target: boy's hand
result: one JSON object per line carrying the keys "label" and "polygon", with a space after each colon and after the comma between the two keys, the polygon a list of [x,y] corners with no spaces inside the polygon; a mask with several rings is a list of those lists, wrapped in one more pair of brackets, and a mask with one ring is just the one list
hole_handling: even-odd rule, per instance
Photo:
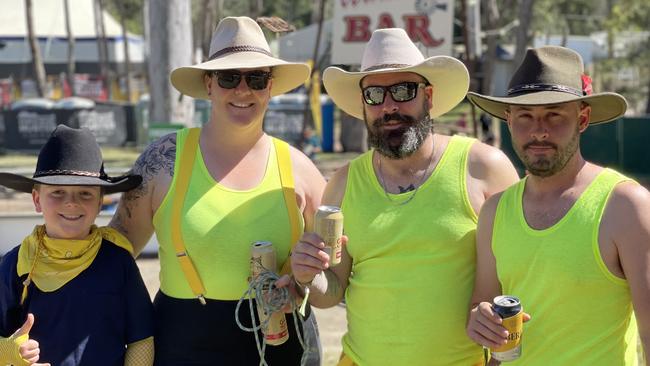
{"label": "boy's hand", "polygon": [[50,363],[35,363],[39,360],[40,354],[40,350],[38,342],[33,339],[29,339],[29,333],[34,323],[34,314],[29,313],[25,322],[12,336],[12,337],[19,346],[18,349],[20,357],[23,359],[23,365],[50,366]]}

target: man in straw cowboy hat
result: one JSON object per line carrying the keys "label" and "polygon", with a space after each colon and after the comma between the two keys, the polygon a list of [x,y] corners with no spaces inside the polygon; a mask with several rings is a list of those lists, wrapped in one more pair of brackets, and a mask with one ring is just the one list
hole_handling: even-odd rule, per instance
{"label": "man in straw cowboy hat", "polygon": [[331,66],[324,72],[324,84],[335,103],[346,113],[365,121],[372,149],[335,173],[326,188],[322,203],[341,207],[345,218],[345,229],[348,239],[339,266],[331,267],[321,239],[314,233],[305,234],[292,253],[292,266],[295,279],[310,290],[309,301],[316,307],[330,307],[340,302],[345,295],[347,307],[348,331],[344,337],[342,365],[476,365],[482,363],[482,350],[465,337],[466,305],[469,301],[473,282],[475,253],[474,236],[479,209],[487,197],[504,189],[517,180],[516,172],[507,157],[499,150],[469,138],[444,136],[433,132],[432,119],[449,111],[465,97],[470,77],[463,64],[454,58],[443,56],[425,58],[403,29],[381,29],[375,31],[365,48],[360,72],[347,72]]}
{"label": "man in straw cowboy hat", "polygon": [[100,148],[90,130],[58,125],[40,151],[34,175],[30,178],[10,173],[0,173],[0,184],[20,192],[31,193],[36,211],[42,213],[44,224],[36,226],[23,242],[4,256],[0,262],[0,365],[112,365],[145,366],[154,364],[153,310],[150,298],[132,255],[132,247],[128,240],[112,228],[95,226],[94,222],[100,211],[103,195],[131,190],[140,184],[142,178],[136,174],[112,178],[105,174]]}
{"label": "man in straw cowboy hat", "polygon": [[[157,325],[156,365],[259,365],[260,359],[254,335],[240,330],[235,319],[236,304],[249,285],[251,244],[257,241],[271,241],[280,266],[287,261],[291,246],[299,237],[305,227],[309,228],[323,191],[325,180],[310,160],[297,150],[263,132],[263,119],[270,98],[296,88],[308,78],[310,70],[306,64],[285,62],[272,56],[262,31],[255,21],[247,17],[228,17],[220,21],[212,37],[209,60],[193,66],[176,68],[171,75],[171,83],[184,95],[211,100],[211,120],[200,129],[185,129],[162,138],[147,148],[135,163],[134,170],[143,176],[143,185],[122,198],[112,224],[132,240],[137,251],[141,250],[155,230],[159,244],[161,288],[154,301]],[[272,365],[294,365],[299,363],[303,352],[291,317],[287,315],[289,340],[280,346],[266,347],[266,361]],[[249,311],[239,313],[242,324],[249,326],[251,322]]]}
{"label": "man in straw cowboy hat", "polygon": [[516,296],[532,318],[526,324],[522,337],[523,355],[512,365],[636,365],[636,328],[633,310],[647,356],[650,342],[650,193],[637,183],[614,171],[585,161],[580,151],[580,135],[591,125],[609,122],[623,115],[626,109],[626,99],[615,93],[592,94],[590,78],[584,74],[582,59],[576,52],[563,47],[548,46],[528,50],[523,61],[511,79],[507,97],[493,97],[470,93],[469,100],[488,113],[507,122],[515,150],[530,175],[504,192],[489,199],[481,211],[477,236],[477,273],[467,333],[475,342],[492,348],[505,344],[508,334],[489,304],[496,295],[506,294]]}

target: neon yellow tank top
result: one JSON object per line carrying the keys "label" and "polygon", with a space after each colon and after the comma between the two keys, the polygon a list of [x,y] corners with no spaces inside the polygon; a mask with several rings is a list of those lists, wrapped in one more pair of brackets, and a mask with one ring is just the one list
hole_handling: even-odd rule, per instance
{"label": "neon yellow tank top", "polygon": [[630,292],[626,281],[613,275],[607,268],[601,257],[598,242],[599,226],[607,201],[616,184],[630,179],[610,169],[604,169],[586,189],[563,218],[553,226],[543,230],[532,229],[527,223],[523,214],[522,201],[526,178],[505,191],[499,201],[495,218],[492,245],[503,293],[519,297],[525,311],[531,314],[532,319],[524,325],[522,340],[522,357],[509,365],[543,366],[550,365],[564,366],[587,365],[636,365],[636,324],[633,316]]}
{"label": "neon yellow tank top", "polygon": [[[183,208],[181,226],[186,249],[196,268],[206,290],[205,298],[223,300],[236,300],[240,298],[248,286],[248,278],[250,274],[250,246],[253,242],[262,240],[272,242],[276,251],[278,270],[287,259],[291,244],[291,227],[281,185],[275,149],[271,147],[265,174],[260,184],[255,188],[244,191],[237,191],[221,185],[212,178],[204,163],[201,150],[197,149],[196,156]],[[170,187],[154,217],[153,222],[159,245],[161,291],[169,296],[186,299],[195,298],[176,257],[171,237],[171,219],[172,199],[176,191],[177,174],[174,174]],[[177,132],[175,170],[179,171],[181,154],[189,129]],[[300,219],[300,232],[303,228],[302,215]],[[274,144],[281,142],[273,138]]]}
{"label": "neon yellow tank top", "polygon": [[[474,139],[453,136],[433,173],[420,187],[412,201],[399,207],[389,201],[377,179],[372,166],[372,150],[350,162],[346,191],[342,205],[346,233],[349,238],[347,248],[353,260],[352,273],[346,294],[348,330],[343,339],[343,350],[357,365],[471,365],[482,364],[482,350],[465,335],[465,326],[475,274],[475,234],[477,217],[469,201],[466,186],[468,152]],[[405,201],[412,192],[390,195],[396,201]]]}

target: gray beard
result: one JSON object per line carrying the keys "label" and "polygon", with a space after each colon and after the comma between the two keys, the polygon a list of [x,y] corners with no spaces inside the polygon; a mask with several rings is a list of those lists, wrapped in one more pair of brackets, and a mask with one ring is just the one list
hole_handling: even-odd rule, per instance
{"label": "gray beard", "polygon": [[[427,137],[433,130],[433,122],[430,117],[428,112],[425,108],[423,113],[419,116],[417,120],[410,116],[398,114],[387,118],[376,119],[370,123],[366,122],[368,134],[368,145],[379,153],[390,159],[402,159],[410,156],[421,147]],[[385,132],[381,132],[380,127],[387,122],[386,119],[406,122],[410,124],[397,129]],[[364,110],[364,119],[367,119]]]}

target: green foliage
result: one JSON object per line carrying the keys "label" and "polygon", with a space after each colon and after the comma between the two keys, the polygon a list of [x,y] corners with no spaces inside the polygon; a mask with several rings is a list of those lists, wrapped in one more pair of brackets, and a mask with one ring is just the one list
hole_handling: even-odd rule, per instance
{"label": "green foliage", "polygon": [[126,18],[125,23],[128,32],[135,34],[144,34],[143,25],[143,0],[103,0],[104,9],[110,13],[119,23],[123,13]]}
{"label": "green foliage", "polygon": [[646,31],[650,31],[650,3],[646,0],[618,0],[618,2],[613,6],[610,19],[609,18],[607,24],[610,29],[616,31],[629,30]]}
{"label": "green foliage", "polygon": [[605,19],[606,1],[602,0],[537,0],[534,8],[535,18],[533,29],[544,34],[556,34],[565,32],[572,35],[588,35],[593,32],[600,30]]}

